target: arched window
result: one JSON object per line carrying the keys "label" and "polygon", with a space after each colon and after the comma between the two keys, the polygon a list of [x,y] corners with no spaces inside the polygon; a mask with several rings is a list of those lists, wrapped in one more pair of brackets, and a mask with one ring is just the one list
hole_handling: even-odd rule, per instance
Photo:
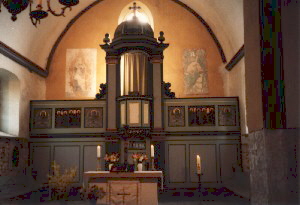
{"label": "arched window", "polygon": [[[152,28],[154,31],[154,23],[153,18],[151,12],[145,4],[139,1],[134,1],[140,8],[140,9],[136,11],[136,15],[139,19],[140,21],[145,23],[145,22],[149,23],[149,24]],[[132,19],[133,15],[133,11],[128,8],[133,6],[133,2],[131,2],[123,8],[119,17],[118,24],[120,24],[125,21],[130,20]]]}
{"label": "arched window", "polygon": [[18,136],[19,134],[19,116],[20,96],[20,82],[16,75],[2,68],[0,68],[0,135],[3,136]]}

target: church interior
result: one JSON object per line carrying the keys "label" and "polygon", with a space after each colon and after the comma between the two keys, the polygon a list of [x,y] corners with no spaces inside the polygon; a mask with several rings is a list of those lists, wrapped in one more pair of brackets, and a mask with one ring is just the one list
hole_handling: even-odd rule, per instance
{"label": "church interior", "polygon": [[[235,204],[267,205],[276,204],[299,204],[298,157],[300,121],[299,117],[300,41],[300,3],[296,0],[226,0],[84,0],[61,0],[57,1],[43,0],[1,0],[0,6],[0,199],[6,204],[29,193],[46,192],[46,202],[57,201],[72,202],[72,194],[88,200],[96,204],[164,205],[181,195],[194,201],[186,204],[223,204],[227,192],[239,197]],[[204,193],[216,194],[216,190],[223,190],[216,203],[208,203]]]}

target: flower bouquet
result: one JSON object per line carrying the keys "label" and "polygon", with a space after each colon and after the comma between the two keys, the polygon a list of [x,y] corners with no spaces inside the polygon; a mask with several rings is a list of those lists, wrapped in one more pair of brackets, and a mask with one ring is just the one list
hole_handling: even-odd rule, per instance
{"label": "flower bouquet", "polygon": [[99,187],[95,185],[90,185],[89,183],[88,187],[84,188],[81,190],[82,198],[92,201],[97,201],[98,198],[101,199],[105,196],[106,193],[105,192],[103,189],[104,188],[99,188]]}
{"label": "flower bouquet", "polygon": [[119,160],[119,154],[117,153],[111,153],[113,154],[108,155],[110,154],[106,154],[104,158],[104,159],[108,164],[109,162],[109,170],[111,170],[112,165],[118,162]]}
{"label": "flower bouquet", "polygon": [[142,171],[143,167],[142,169],[143,166],[142,163],[147,160],[148,160],[148,158],[146,154],[136,153],[135,152],[132,156],[133,160],[136,165],[137,162],[137,169],[138,171]]}

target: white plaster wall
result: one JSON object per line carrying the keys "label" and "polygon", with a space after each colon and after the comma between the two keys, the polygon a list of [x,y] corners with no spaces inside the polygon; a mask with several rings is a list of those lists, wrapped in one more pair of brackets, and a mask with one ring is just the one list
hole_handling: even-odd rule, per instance
{"label": "white plaster wall", "polygon": [[[84,8],[91,4],[95,0],[85,0],[80,2],[80,4],[72,8],[72,12],[67,9],[66,8],[65,17],[54,17],[50,12],[46,19],[42,20],[40,24],[37,25],[37,27],[33,26],[29,17],[29,7],[21,13],[17,15],[17,19],[14,23],[11,19],[11,15],[3,5],[0,14],[0,41],[8,45],[21,54],[34,62],[42,67],[46,66],[48,56],[55,42],[59,36],[71,19],[75,16]],[[53,10],[60,11],[60,4],[56,1],[51,1],[51,5],[53,6]]]}
{"label": "white plaster wall", "polygon": [[246,106],[245,85],[245,61],[243,57],[235,67],[230,71],[226,70],[224,66],[219,67],[222,74],[224,82],[224,90],[225,96],[238,96],[239,98],[240,119],[241,131],[242,135],[244,134],[248,134],[246,115]]}
{"label": "white plaster wall", "polygon": [[[16,116],[8,120],[7,124],[4,126],[6,130],[2,130],[5,132],[8,131],[8,134],[12,134],[17,136],[22,137],[28,138],[29,136],[30,100],[45,100],[45,90],[46,92],[45,83],[45,78],[41,77],[34,73],[29,72],[27,69],[12,61],[6,57],[0,54],[1,69],[6,70],[14,74],[17,79],[19,79],[19,86],[17,81],[13,81],[7,84],[7,90],[4,91],[2,98],[11,99],[17,99],[15,91],[19,89],[19,102],[8,100],[2,100],[6,103],[9,103],[9,105],[4,105],[9,107],[8,112],[10,112],[9,115]],[[8,113],[4,113],[5,116]]]}
{"label": "white plaster wall", "polygon": [[204,19],[209,25],[217,37],[220,43],[224,50],[226,58],[229,61],[241,47],[244,43],[244,31],[243,4],[243,0],[228,0],[224,1],[216,0],[180,0],[184,3],[196,11],[199,15],[203,17]]}

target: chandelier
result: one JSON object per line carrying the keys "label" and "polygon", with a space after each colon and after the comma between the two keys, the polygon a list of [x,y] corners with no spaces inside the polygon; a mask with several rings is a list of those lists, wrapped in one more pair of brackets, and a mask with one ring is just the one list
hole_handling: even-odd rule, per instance
{"label": "chandelier", "polygon": [[1,11],[1,7],[2,3],[3,5],[12,15],[11,19],[14,21],[18,20],[16,15],[20,13],[24,10],[25,10],[29,5],[30,9],[29,15],[32,23],[35,27],[39,22],[40,24],[40,20],[45,18],[48,16],[48,12],[55,16],[64,16],[65,11],[68,7],[70,11],[71,10],[73,6],[77,5],[79,2],[79,0],[58,0],[61,5],[63,5],[63,6],[60,13],[56,13],[55,11],[51,9],[50,2],[50,0],[47,0],[47,10],[43,10],[42,0],[0,0],[0,13]]}

